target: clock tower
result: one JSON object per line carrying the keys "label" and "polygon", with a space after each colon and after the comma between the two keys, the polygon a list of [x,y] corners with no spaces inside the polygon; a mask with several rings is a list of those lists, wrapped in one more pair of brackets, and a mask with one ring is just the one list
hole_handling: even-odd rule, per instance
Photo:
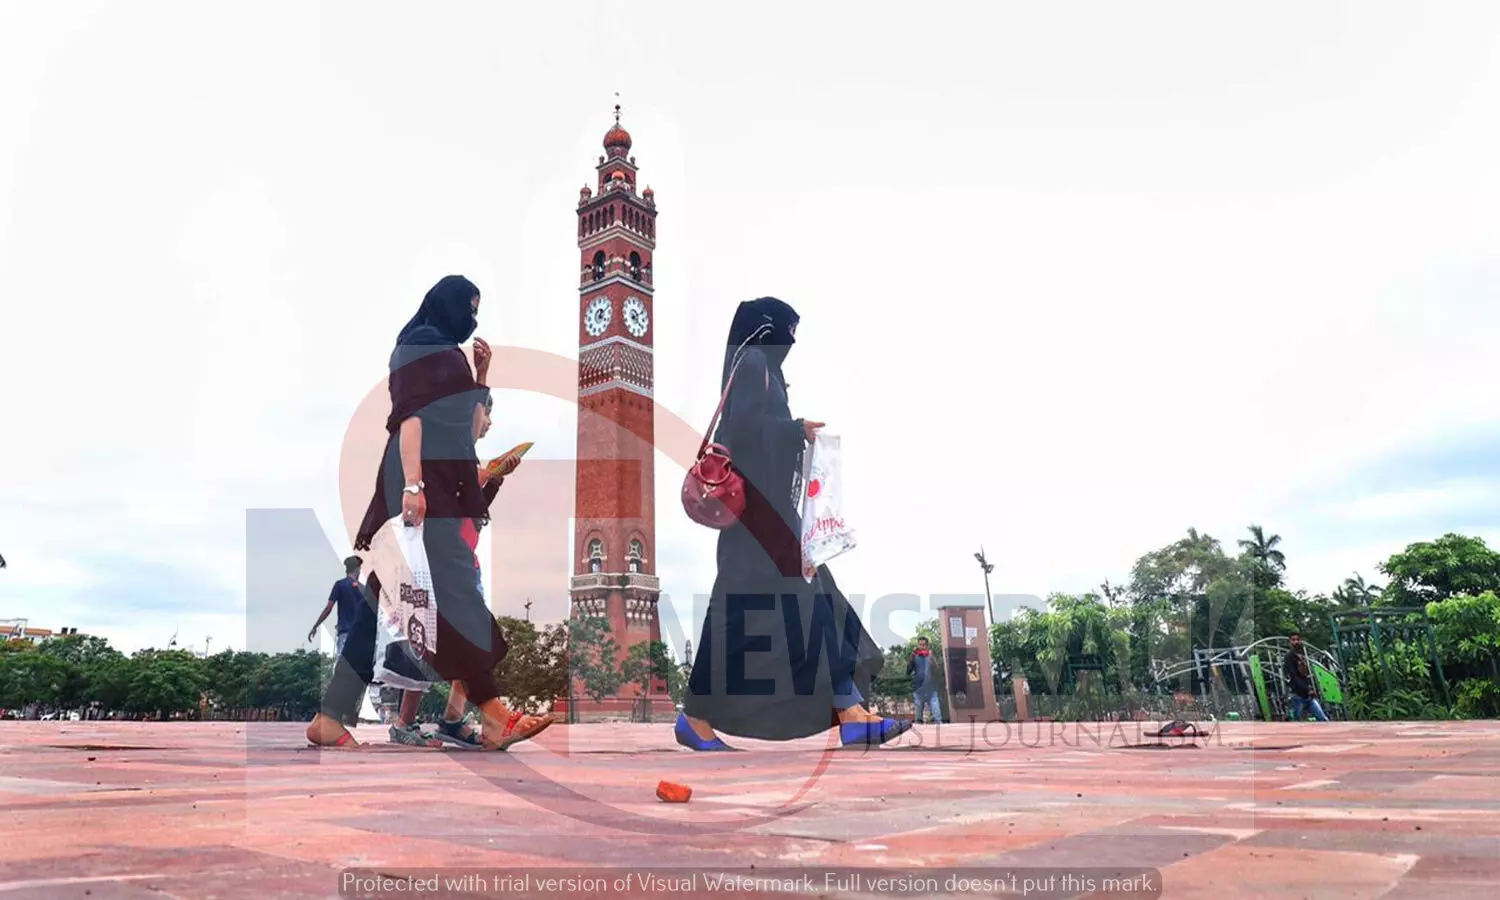
{"label": "clock tower", "polygon": [[[571,617],[603,619],[623,661],[633,645],[660,640],[654,509],[653,288],[656,206],[651,187],[638,191],[638,171],[631,151],[632,137],[620,125],[620,106],[615,106],[615,124],[604,136],[596,187],[583,186],[578,201],[578,245],[580,249],[578,419],[573,572],[570,584]],[[664,679],[653,678],[648,692],[638,684],[625,685],[613,696],[596,703],[574,682],[575,712],[616,717],[643,709],[662,716],[673,710]]]}

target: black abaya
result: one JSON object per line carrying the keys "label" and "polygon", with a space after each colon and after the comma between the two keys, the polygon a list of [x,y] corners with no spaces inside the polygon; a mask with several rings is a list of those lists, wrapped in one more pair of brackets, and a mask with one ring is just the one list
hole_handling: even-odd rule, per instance
{"label": "black abaya", "polygon": [[734,376],[718,434],[747,483],[748,507],[740,522],[720,534],[717,553],[718,571],[690,680],[685,714],[709,722],[716,731],[752,739],[789,740],[825,731],[836,722],[834,687],[851,681],[864,694],[883,664],[883,656],[824,566],[810,584],[802,577],[796,489],[804,444],[801,422],[792,419],[778,357],[757,346],[748,346]]}

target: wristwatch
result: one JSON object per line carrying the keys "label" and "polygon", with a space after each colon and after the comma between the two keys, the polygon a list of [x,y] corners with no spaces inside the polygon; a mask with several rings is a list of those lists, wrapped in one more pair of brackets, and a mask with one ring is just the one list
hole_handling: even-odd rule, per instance
{"label": "wristwatch", "polygon": [[417,481],[416,483],[406,485],[403,489],[404,493],[415,495],[419,494],[423,491],[425,486],[422,481]]}

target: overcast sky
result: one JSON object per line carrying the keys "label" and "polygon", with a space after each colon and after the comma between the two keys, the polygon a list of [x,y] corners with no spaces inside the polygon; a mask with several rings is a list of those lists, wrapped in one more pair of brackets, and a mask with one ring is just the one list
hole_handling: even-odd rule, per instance
{"label": "overcast sky", "polygon": [[[1456,529],[1500,542],[1500,389],[1494,350],[1500,337],[1500,5],[1480,3],[833,4],[384,4],[8,2],[0,6],[0,485],[0,616],[105,635],[125,650],[166,643],[244,647],[245,509],[311,507],[340,555],[350,544],[339,514],[339,452],[353,410],[382,375],[394,335],[436,278],[460,271],[485,292],[479,334],[494,343],[576,354],[576,210],[619,90],[637,161],[659,204],[655,308],[657,401],[701,426],[715,404],[724,333],[738,301],[773,293],[803,314],[788,372],[795,414],[826,421],[845,443],[848,511],[861,545],[833,566],[846,593],[982,592],[973,552],[983,543],[996,564],[995,591],[1041,595],[1125,580],[1133,559],[1197,526],[1232,546],[1252,521],[1283,536],[1292,586],[1325,591],[1411,542]],[[712,582],[713,535],[679,513],[680,469],[658,462],[658,569],[681,614]],[[564,401],[504,392],[486,451],[534,439],[536,461],[573,456],[574,409]],[[566,571],[537,611],[562,614]],[[555,539],[565,561],[571,529],[559,524]],[[307,627],[324,597],[306,597]]]}

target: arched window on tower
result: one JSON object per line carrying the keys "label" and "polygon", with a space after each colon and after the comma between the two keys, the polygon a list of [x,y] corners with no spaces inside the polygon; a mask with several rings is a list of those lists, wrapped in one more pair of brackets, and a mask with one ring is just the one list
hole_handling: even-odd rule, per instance
{"label": "arched window on tower", "polygon": [[641,276],[641,258],[637,252],[632,252],[629,259],[630,269],[630,275],[633,280],[639,281]]}
{"label": "arched window on tower", "polygon": [[597,538],[589,542],[589,572],[596,573],[602,572],[604,558],[602,541]]}
{"label": "arched window on tower", "polygon": [[597,251],[592,260],[593,277],[595,281],[601,280],[604,276],[605,258],[603,251]]}
{"label": "arched window on tower", "polygon": [[616,218],[616,214],[615,209],[612,205],[608,211],[608,224],[611,225],[615,224]]}
{"label": "arched window on tower", "polygon": [[632,540],[629,546],[628,565],[630,573],[637,573],[641,572],[645,561],[643,543],[639,540]]}

